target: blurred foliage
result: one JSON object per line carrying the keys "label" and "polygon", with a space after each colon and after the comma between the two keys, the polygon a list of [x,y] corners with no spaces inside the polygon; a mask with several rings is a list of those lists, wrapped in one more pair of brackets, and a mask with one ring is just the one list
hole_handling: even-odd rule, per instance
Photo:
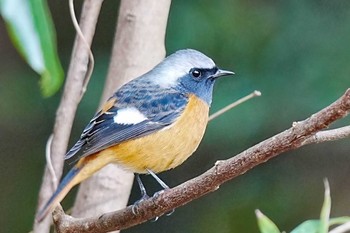
{"label": "blurred foliage", "polygon": [[[238,107],[209,123],[204,140],[194,156],[178,168],[160,175],[170,186],[174,186],[203,172],[214,164],[216,160],[228,158],[253,145],[291,126],[293,121],[301,120],[331,103],[343,93],[350,83],[350,26],[350,2],[345,0],[317,0],[302,1],[252,0],[192,1],[178,0],[172,2],[166,41],[167,51],[171,53],[181,48],[193,48],[202,51],[214,59],[221,68],[235,70],[236,76],[219,80],[215,88],[212,112],[257,89],[263,95]],[[219,190],[177,210],[169,217],[162,217],[156,222],[148,222],[124,232],[215,232],[220,233],[243,232],[259,232],[253,210],[260,209],[289,233],[300,220],[318,218],[317,211],[322,202],[322,179],[327,176],[332,187],[332,215],[337,216],[349,215],[350,189],[348,178],[350,174],[350,144],[345,140],[309,146],[280,156],[221,186]],[[17,54],[10,43],[2,21],[0,23],[0,152],[1,159],[0,182],[3,186],[0,198],[0,232],[28,232],[31,228],[45,160],[44,153],[45,143],[51,131],[59,96],[49,99],[41,99],[33,74]],[[103,86],[112,42],[118,6],[116,1],[105,1],[102,11],[93,47],[97,65],[86,95],[79,107],[71,139],[71,144],[76,140],[82,129],[95,112]],[[63,66],[67,70],[74,37],[74,29],[70,22],[67,2],[54,0],[49,2],[54,24],[58,31],[58,49]],[[160,190],[151,177],[143,176],[144,180],[151,191]],[[67,209],[71,205],[74,194],[70,193],[63,204]],[[139,191],[135,186],[130,201],[134,202],[139,196]],[[344,119],[334,126],[349,124],[349,119]]]}
{"label": "blurred foliage", "polygon": [[259,227],[260,232],[263,233],[281,233],[281,232],[278,228],[273,222],[271,219],[270,219],[259,210],[256,210],[255,213],[257,218],[257,222]]}
{"label": "blurred foliage", "polygon": [[63,72],[56,49],[55,33],[49,11],[45,0],[29,0],[0,0],[0,14],[5,20],[8,31],[13,43],[16,48],[31,67],[34,70],[41,75],[40,85],[44,96],[46,97],[51,96],[57,92],[63,81]]}
{"label": "blurred foliage", "polygon": [[[330,218],[331,204],[330,188],[327,178],[324,181],[325,188],[324,199],[319,220],[307,220],[302,223],[290,232],[293,233],[327,233],[330,227],[334,225],[338,225],[347,224],[350,222],[350,217],[347,216],[334,218]],[[280,233],[280,231],[273,221],[263,214],[260,210],[256,210],[257,221],[258,223],[259,229],[261,233]],[[337,232],[346,232],[346,229],[341,230],[337,228]]]}

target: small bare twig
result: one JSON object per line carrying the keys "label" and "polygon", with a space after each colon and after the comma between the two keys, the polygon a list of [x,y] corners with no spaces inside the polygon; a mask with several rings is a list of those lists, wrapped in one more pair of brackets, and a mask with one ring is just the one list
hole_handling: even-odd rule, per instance
{"label": "small bare twig", "polygon": [[210,121],[218,117],[226,112],[239,105],[240,104],[241,104],[248,100],[258,96],[261,96],[261,92],[256,90],[255,91],[248,95],[230,104],[223,108],[211,115],[209,117],[208,121]]}
{"label": "small bare twig", "polygon": [[58,232],[62,233],[75,232],[106,232],[116,230],[125,229],[162,215],[168,212],[208,193],[217,190],[219,186],[225,182],[243,174],[254,167],[284,152],[298,148],[304,145],[304,141],[311,137],[328,126],[335,121],[346,116],[350,111],[350,89],[348,89],[343,96],[329,106],[314,114],[307,119],[294,124],[291,128],[280,133],[252,147],[229,159],[217,162],[213,167],[201,175],[169,190],[163,192],[156,196],[139,203],[136,215],[130,206],[121,210],[105,214],[101,216],[81,219],[76,219],[68,216],[61,212],[55,212],[54,219]]}
{"label": "small bare twig", "polygon": [[51,147],[53,136],[53,134],[51,134],[48,139],[46,144],[45,153],[47,167],[49,171],[52,178],[53,189],[54,188],[58,186],[58,179],[53,166],[52,164],[51,153]]}
{"label": "small bare twig", "polygon": [[88,83],[89,83],[94,67],[94,57],[90,47],[90,45],[86,39],[78,23],[74,8],[74,0],[69,0],[69,6],[71,19],[74,27],[77,33],[77,34],[82,41],[82,42],[86,47],[87,50],[88,48],[89,58],[88,69],[87,69],[83,85],[81,92],[81,97],[83,96],[86,91]]}
{"label": "small bare twig", "polygon": [[303,145],[311,144],[316,143],[320,143],[328,141],[333,141],[349,137],[350,135],[350,126],[345,126],[343,127],[330,130],[324,131],[319,132],[314,135],[306,140]]}

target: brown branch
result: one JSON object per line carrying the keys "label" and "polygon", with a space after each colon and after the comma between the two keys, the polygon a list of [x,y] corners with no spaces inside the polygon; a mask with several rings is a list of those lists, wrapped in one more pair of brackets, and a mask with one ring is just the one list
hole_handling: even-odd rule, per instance
{"label": "brown branch", "polygon": [[162,215],[168,212],[208,193],[217,190],[221,184],[238,176],[246,172],[256,166],[284,152],[298,148],[304,145],[305,141],[319,131],[325,129],[333,122],[346,116],[350,110],[350,89],[348,89],[343,96],[333,103],[305,120],[293,124],[291,128],[280,133],[254,146],[227,160],[219,161],[210,169],[201,175],[173,188],[140,203],[137,208],[137,214],[134,214],[131,206],[119,211],[108,213],[98,217],[87,218],[83,219],[76,219],[56,210],[54,214],[54,219],[58,232],[64,233],[75,232],[107,232],[113,230],[125,229]]}
{"label": "brown branch", "polygon": [[303,145],[306,145],[314,143],[320,143],[329,141],[333,141],[346,138],[350,136],[350,126],[345,126],[343,127],[330,130],[322,131],[317,133],[303,142]]}
{"label": "brown branch", "polygon": [[[56,113],[56,118],[53,133],[53,138],[51,146],[51,161],[57,178],[61,177],[64,163],[64,157],[67,147],[71,129],[78,104],[81,99],[81,94],[84,86],[85,76],[87,69],[89,53],[89,50],[86,45],[82,42],[81,38],[77,36],[75,42],[70,65],[61,101]],[[90,45],[95,31],[95,27],[101,6],[103,0],[86,0],[83,7],[81,19],[81,28],[87,41]],[[52,181],[53,180],[48,168],[46,166],[38,200],[38,208],[42,207],[44,203],[48,200],[56,188]],[[50,225],[51,221],[50,216],[43,221],[39,222],[34,222],[33,231],[38,233],[49,232]]]}

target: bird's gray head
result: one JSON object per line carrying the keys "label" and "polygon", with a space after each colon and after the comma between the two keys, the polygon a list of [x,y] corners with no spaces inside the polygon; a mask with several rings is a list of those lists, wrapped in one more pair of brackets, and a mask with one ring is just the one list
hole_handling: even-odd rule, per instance
{"label": "bird's gray head", "polygon": [[212,91],[216,78],[227,75],[235,74],[230,71],[220,70],[210,58],[198,51],[191,49],[186,49],[184,50],[180,50],[167,57],[150,72],[158,77],[152,80],[162,87],[167,88],[174,88],[182,91],[188,94],[193,94],[205,101],[210,105],[212,97]]}

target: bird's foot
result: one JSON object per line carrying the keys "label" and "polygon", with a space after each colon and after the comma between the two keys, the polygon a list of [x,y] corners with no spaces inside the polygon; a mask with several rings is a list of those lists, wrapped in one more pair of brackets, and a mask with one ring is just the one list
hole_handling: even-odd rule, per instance
{"label": "bird's foot", "polygon": [[175,211],[175,209],[172,209],[170,212],[166,213],[166,216],[171,216]]}
{"label": "bird's foot", "polygon": [[[170,189],[169,186],[168,188],[164,188],[164,189],[159,191],[155,193],[154,192],[153,198],[157,198],[163,193]],[[168,216],[172,215],[175,211],[175,209],[172,209],[170,212],[166,213],[166,216]],[[156,221],[158,218],[155,219],[155,220]]]}
{"label": "bird's foot", "polygon": [[150,198],[145,192],[140,199],[135,202],[132,206],[132,212],[134,215],[138,214],[138,207],[140,203]]}

